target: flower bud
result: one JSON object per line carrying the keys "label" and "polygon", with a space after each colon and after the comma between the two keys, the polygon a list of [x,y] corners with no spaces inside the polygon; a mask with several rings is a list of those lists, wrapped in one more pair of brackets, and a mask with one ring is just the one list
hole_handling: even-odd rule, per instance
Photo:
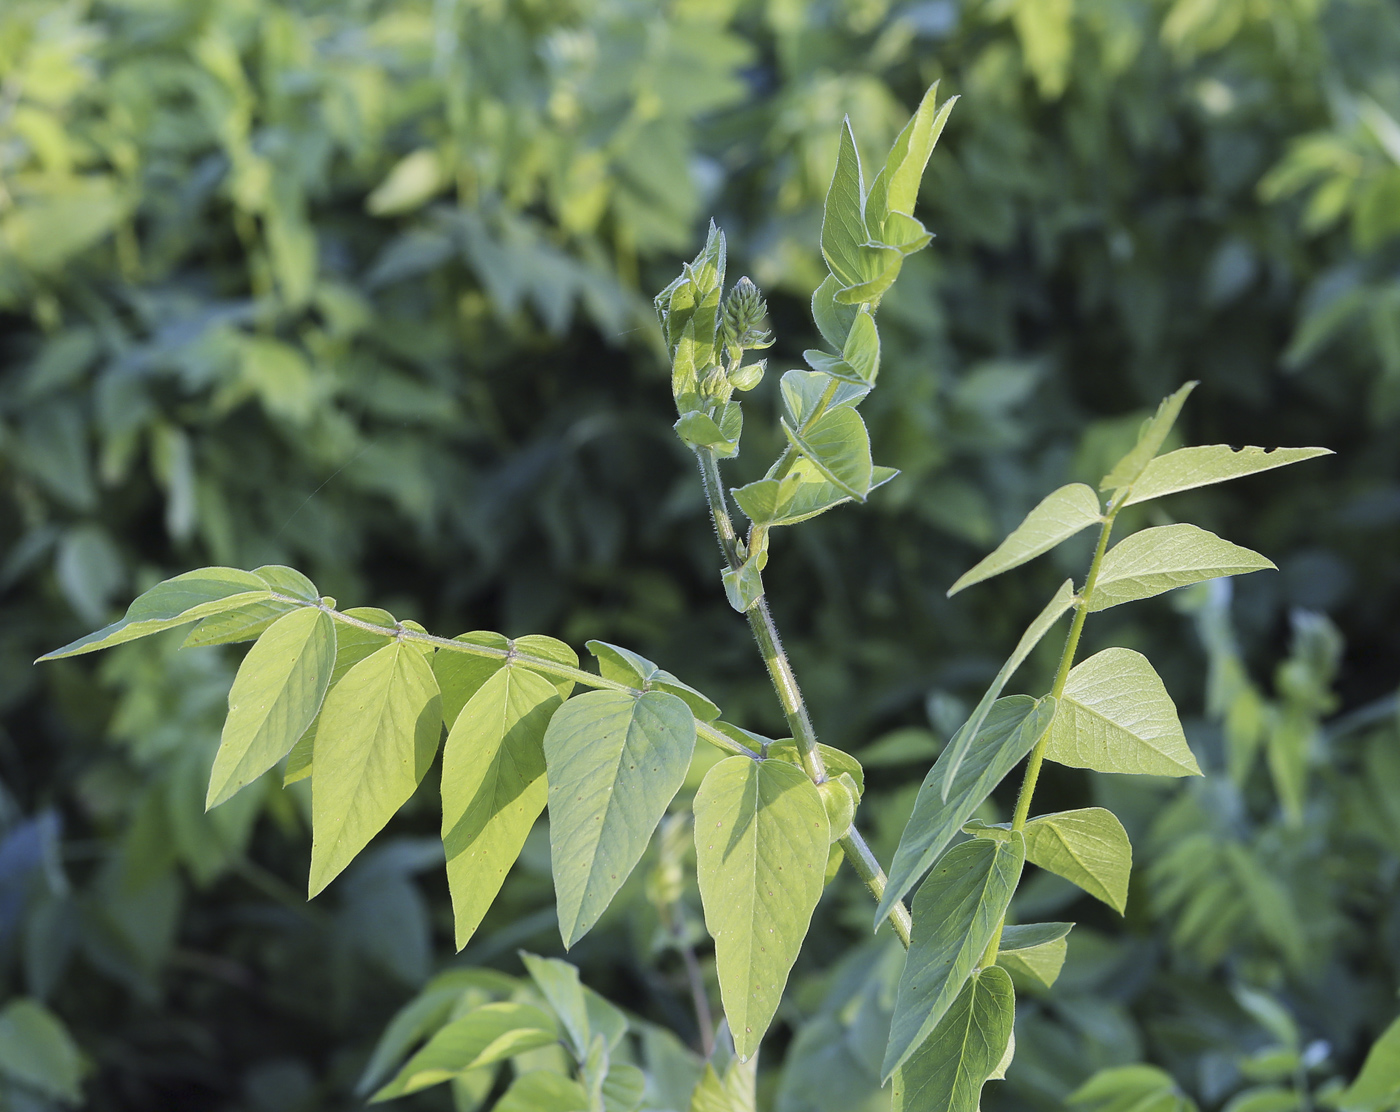
{"label": "flower bud", "polygon": [[773,335],[762,327],[767,315],[766,302],[757,286],[746,276],[740,278],[723,303],[722,316],[725,342],[729,347],[749,350],[766,348],[773,343]]}
{"label": "flower bud", "polygon": [[752,364],[735,368],[728,373],[728,383],[739,391],[749,391],[756,387],[761,381],[764,375],[766,364],[766,359]]}

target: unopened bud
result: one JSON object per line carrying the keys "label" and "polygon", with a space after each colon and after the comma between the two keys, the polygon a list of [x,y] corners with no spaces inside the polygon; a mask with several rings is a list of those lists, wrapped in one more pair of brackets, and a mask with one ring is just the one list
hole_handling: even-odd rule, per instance
{"label": "unopened bud", "polygon": [[773,343],[773,335],[762,327],[767,317],[766,302],[757,286],[746,276],[740,278],[724,302],[722,313],[725,341],[732,347],[751,350],[766,348]]}
{"label": "unopened bud", "polygon": [[761,360],[756,363],[736,368],[728,373],[728,381],[734,388],[740,391],[748,391],[754,389],[762,380],[766,366],[766,360]]}

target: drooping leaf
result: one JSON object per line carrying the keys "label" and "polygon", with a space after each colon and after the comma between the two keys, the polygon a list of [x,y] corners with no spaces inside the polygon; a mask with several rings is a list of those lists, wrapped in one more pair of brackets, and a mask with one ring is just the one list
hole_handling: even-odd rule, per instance
{"label": "drooping leaf", "polygon": [[756,1051],[780,1000],[822,890],[829,840],[829,821],[817,789],[802,771],[781,761],[756,761],[739,755],[722,760],[707,773],[694,802],[698,880],[708,929],[715,941],[716,964],[724,1006],[739,1057],[746,1060]]}
{"label": "drooping leaf", "polygon": [[849,406],[827,410],[813,421],[800,433],[783,421],[782,427],[790,443],[832,484],[844,494],[859,501],[864,501],[870,491],[873,476],[868,432],[858,412]]}
{"label": "drooping leaf", "polygon": [[1102,521],[1099,501],[1092,489],[1085,484],[1077,483],[1064,486],[1051,493],[1029,512],[1020,525],[990,554],[958,579],[946,593],[951,596],[969,586],[1021,565],[1050,550],[1087,527]]}
{"label": "drooping leaf", "polygon": [[1132,864],[1132,850],[1127,834],[1118,818],[1105,808],[1092,807],[1040,816],[1026,823],[1026,860],[1070,881],[1123,914],[1125,910]]}
{"label": "drooping leaf", "polygon": [[476,692],[456,719],[444,745],[442,772],[442,833],[454,919],[457,950],[466,945],[489,908],[548,798],[542,737],[561,700],[556,687],[543,677],[513,665],[495,672]]}
{"label": "drooping leaf", "polygon": [[1161,402],[1154,416],[1145,422],[1135,445],[1110,471],[1100,483],[1100,490],[1115,492],[1134,483],[1152,459],[1157,455],[1171,430],[1187,398],[1197,385],[1197,381],[1189,381]]}
{"label": "drooping leaf", "polygon": [[1152,459],[1134,482],[1124,505],[1130,505],[1177,492],[1222,482],[1284,466],[1292,463],[1333,453],[1327,448],[1285,448],[1267,449],[1251,446],[1235,449],[1225,444],[1182,448]]}
{"label": "drooping leaf", "polygon": [[589,1112],[589,1096],[579,1083],[561,1074],[542,1070],[534,1070],[517,1077],[506,1092],[494,1106],[493,1112]]}
{"label": "drooping leaf", "polygon": [[404,1065],[395,1078],[375,1093],[370,1102],[379,1102],[412,1093],[447,1080],[455,1075],[503,1060],[531,1049],[549,1045],[558,1039],[557,1025],[548,1013],[532,1005],[514,1002],[498,1002],[481,1006],[443,1027]]}
{"label": "drooping leaf", "polygon": [[1052,986],[1058,977],[1067,953],[1067,935],[1074,925],[1070,922],[1006,926],[999,945],[997,963],[1011,972],[1020,974],[1048,988]]}
{"label": "drooping leaf", "polygon": [[593,639],[585,645],[598,661],[600,674],[605,678],[640,689],[666,691],[681,699],[700,721],[711,722],[721,716],[720,708],[705,696],[653,662],[627,649]]}
{"label": "drooping leaf", "polygon": [[134,600],[121,620],[40,657],[37,661],[47,661],[96,651],[270,598],[271,593],[262,579],[252,573],[233,568],[209,567],[181,574],[158,584]]}
{"label": "drooping leaf", "polygon": [[650,691],[636,698],[616,691],[592,691],[569,700],[553,716],[545,735],[552,859],[561,935],[568,948],[592,928],[642,855],[654,829],[685,778],[695,743],[695,719],[687,705],[668,691]]}
{"label": "drooping leaf", "polygon": [[423,652],[406,642],[395,640],[354,665],[326,697],[315,736],[316,774],[313,779],[312,806],[313,836],[309,896],[319,893],[356,855],[410,797],[432,761],[441,732],[440,692]]}
{"label": "drooping leaf", "polygon": [[923,781],[890,868],[889,879],[875,918],[877,928],[897,900],[901,899],[933,863],[971,815],[1008,772],[1027,755],[1052,722],[1055,700],[1049,697],[1038,701],[1025,696],[1010,696],[995,702],[969,748],[944,802],[942,790],[947,752],[940,756]]}
{"label": "drooping leaf", "polygon": [[10,999],[0,1012],[0,1076],[51,1099],[76,1104],[81,1100],[82,1057],[79,1050],[63,1021],[41,1002],[24,997]]}
{"label": "drooping leaf", "polygon": [[1172,699],[1149,661],[1141,654],[1125,648],[1109,648],[1078,664],[1069,674],[1046,748],[1046,757],[1061,764],[1104,772],[1172,776],[1200,775],[1200,769],[1188,745]]}
{"label": "drooping leaf", "polygon": [[982,959],[1006,911],[1020,877],[1025,857],[1025,843],[1018,831],[1005,840],[973,839],[953,847],[936,863],[914,898],[912,939],[897,994],[889,1040],[882,1069],[885,1080],[911,1058],[943,1018]]}
{"label": "drooping leaf", "polygon": [[1400,1018],[1396,1018],[1385,1030],[1367,1053],[1360,1072],[1354,1081],[1336,1097],[1338,1108],[1345,1112],[1382,1112],[1400,1105]]}
{"label": "drooping leaf", "polygon": [[993,965],[974,974],[924,1043],[894,1076],[892,1112],[977,1112],[981,1090],[1002,1059],[1009,1044],[1014,1023],[1015,995],[1007,972]]}
{"label": "drooping leaf", "polygon": [[940,791],[942,798],[946,799],[973,739],[981,729],[985,719],[1011,677],[1058,619],[1075,604],[1072,580],[1066,580],[1021,637],[1011,655],[1000,669],[968,720],[951,740],[947,748]]}
{"label": "drooping leaf", "polygon": [[1236,545],[1194,525],[1182,523],[1145,529],[1126,538],[1108,551],[1104,558],[1089,606],[1092,613],[1120,604],[1153,596],[1175,588],[1210,579],[1276,568],[1272,561],[1246,548]]}
{"label": "drooping leaf", "polygon": [[317,715],[327,690],[336,654],[336,625],[325,611],[303,606],[279,618],[259,639],[243,660],[228,695],[229,710],[209,781],[206,808],[215,807],[284,758]]}

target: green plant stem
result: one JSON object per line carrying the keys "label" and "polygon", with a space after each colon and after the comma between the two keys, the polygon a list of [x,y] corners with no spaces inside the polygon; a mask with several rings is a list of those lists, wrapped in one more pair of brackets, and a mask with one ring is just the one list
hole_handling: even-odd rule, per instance
{"label": "green plant stem", "polygon": [[[1096,547],[1063,649],[1051,694],[1057,701],[1062,697],[1074,660],[1114,521],[1119,507],[1114,504],[1105,515]],[[1048,728],[1031,752],[1013,814],[1012,831],[1024,831],[1050,735]],[[995,962],[1005,924],[1004,915],[985,953],[982,965],[987,968]]]}
{"label": "green plant stem", "polygon": [[[800,755],[803,767],[815,784],[820,784],[828,778],[814,729],[790,662],[782,649],[777,629],[765,598],[761,597],[745,615],[758,645]],[[736,570],[741,566],[737,545],[737,535],[728,511],[716,457],[711,450],[696,449],[703,485],[717,537],[729,567]],[[839,842],[848,861],[877,901],[883,898],[887,876],[853,824]],[[911,917],[902,900],[891,909],[889,920],[905,948],[910,945]]]}
{"label": "green plant stem", "polygon": [[[581,669],[519,651],[511,640],[505,650],[441,637],[402,626],[390,628],[363,621],[338,611],[322,602],[310,603],[304,599],[272,592],[271,597],[278,601],[320,609],[337,622],[393,639],[429,643],[443,650],[519,663],[533,671],[572,680],[587,687],[617,691],[637,697],[646,692]],[[758,759],[759,754],[726,735],[710,724],[696,719],[698,737],[729,753]]]}

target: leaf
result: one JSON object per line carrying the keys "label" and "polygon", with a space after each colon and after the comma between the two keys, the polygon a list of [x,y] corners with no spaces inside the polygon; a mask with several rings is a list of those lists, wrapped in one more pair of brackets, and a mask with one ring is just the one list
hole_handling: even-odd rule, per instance
{"label": "leaf", "polygon": [[927,1040],[894,1076],[892,1112],[977,1112],[981,1088],[1002,1059],[1010,1041],[1014,1022],[1015,998],[1010,979],[1006,971],[995,966],[975,972]]}
{"label": "leaf", "polygon": [[1291,1112],[1302,1107],[1301,1095],[1295,1090],[1274,1085],[1252,1087],[1236,1093],[1224,1106],[1220,1112]]}
{"label": "leaf", "polygon": [[233,568],[209,567],[181,574],[158,584],[134,600],[121,620],[40,657],[35,663],[93,652],[269,598],[271,594],[263,580],[248,572]]}
{"label": "leaf", "polygon": [[312,806],[313,836],[309,896],[318,894],[356,855],[410,797],[433,759],[441,732],[440,695],[436,681],[422,651],[402,641],[394,641],[355,664],[327,695],[315,737],[317,772],[313,779]]}
{"label": "leaf", "polygon": [[689,706],[695,717],[702,721],[711,722],[721,716],[720,708],[701,693],[681,681],[649,660],[627,649],[593,639],[585,645],[598,661],[600,674],[607,679],[648,690],[665,691],[678,697]]}
{"label": "leaf", "polygon": [[444,724],[450,730],[464,707],[485,682],[506,665],[510,641],[503,634],[487,631],[472,631],[456,636],[453,640],[469,644],[500,650],[502,655],[498,657],[475,655],[463,652],[441,649],[434,654],[431,666],[440,688]]}
{"label": "leaf", "polygon": [[1090,487],[1080,482],[1064,486],[1051,493],[1029,512],[1020,525],[990,554],[958,579],[946,593],[950,597],[969,586],[1019,566],[1050,550],[1087,527],[1102,520],[1099,499]]}
{"label": "leaf", "polygon": [[319,593],[314,583],[302,573],[293,568],[283,565],[264,565],[254,569],[253,574],[257,576],[274,592],[280,595],[305,602],[314,603],[319,600]]}
{"label": "leaf", "polygon": [[708,1063],[691,1099],[688,1112],[756,1112],[756,1076],[757,1056],[746,1060],[734,1058],[721,1071],[716,1064],[721,1055],[717,1047],[715,1061]]}
{"label": "leaf", "polygon": [[926,91],[917,109],[896,139],[888,155],[879,187],[873,183],[867,203],[867,219],[872,237],[893,245],[897,240],[887,237],[888,214],[912,215],[917,200],[920,183],[928,161],[958,97],[950,97],[940,106],[936,104],[938,82],[934,82]]}
{"label": "leaf", "polygon": [[1210,579],[1276,568],[1272,561],[1255,552],[1232,543],[1196,526],[1184,523],[1146,529],[1131,535],[1116,545],[1105,555],[1092,595],[1088,600],[1090,612],[1097,612],[1119,604],[1153,596],[1175,588]]}
{"label": "leaf", "polygon": [[1316,457],[1333,454],[1329,448],[1287,448],[1265,449],[1251,446],[1235,449],[1226,444],[1182,448],[1152,459],[1131,486],[1129,495],[1122,505],[1130,505],[1185,490],[1222,482],[1269,470]]}
{"label": "leaf", "polygon": [[830,482],[847,496],[863,502],[871,489],[872,466],[868,433],[860,416],[852,407],[828,409],[800,433],[783,421],[782,427],[790,443]]}
{"label": "leaf", "polygon": [[1344,1112],[1382,1112],[1400,1104],[1400,1017],[1388,1026],[1368,1052],[1360,1072],[1352,1084],[1337,1095],[1337,1107]]}
{"label": "leaf", "polygon": [[851,328],[859,311],[859,307],[842,303],[835,299],[842,285],[834,275],[828,275],[814,291],[812,299],[812,311],[814,320],[824,340],[836,350],[843,349]]}
{"label": "leaf", "polygon": [[[760,480],[732,491],[737,503],[754,524],[769,526],[796,524],[850,500],[850,496],[826,478],[812,461],[804,457],[798,460],[782,480],[768,479]],[[877,466],[872,469],[869,489],[874,490],[899,474],[895,469]]]}
{"label": "leaf", "polygon": [[548,1013],[532,1005],[514,1002],[498,1002],[481,1006],[441,1028],[402,1068],[394,1079],[375,1093],[370,1102],[375,1103],[411,1093],[445,1081],[458,1074],[503,1060],[526,1051],[554,1043],[558,1037],[557,1027]]}
{"label": "leaf", "polygon": [[205,617],[195,624],[180,647],[188,648],[237,643],[255,640],[281,616],[300,608],[297,604],[271,598]]}
{"label": "leaf", "polygon": [[1067,936],[1074,923],[1047,923],[1004,927],[996,963],[1012,972],[1022,974],[1049,989],[1058,977],[1067,953]]}
{"label": "leaf", "polygon": [[973,839],[953,847],[936,863],[914,899],[912,940],[898,988],[882,1075],[885,1080],[908,1061],[941,1021],[981,961],[1004,916],[1018,882],[1025,858],[1025,842],[1017,831],[1007,840]]}
{"label": "leaf", "polygon": [[[730,458],[738,454],[737,436],[731,437],[708,415],[702,412],[694,411],[682,415],[673,425],[677,434],[686,445],[693,448],[708,448],[721,458]],[[734,412],[741,412],[736,408]]]}
{"label": "leaf", "polygon": [[589,1112],[588,1095],[579,1083],[558,1073],[536,1070],[518,1076],[507,1091],[493,1107],[493,1112]]}
{"label": "leaf", "polygon": [[[850,775],[856,786],[858,799],[864,792],[864,773],[860,762],[853,756],[834,747],[819,742],[818,749],[830,777],[834,778],[844,774]],[[801,757],[794,740],[789,737],[772,741],[767,750],[766,757],[801,767]]]}
{"label": "leaf", "polygon": [[722,569],[722,580],[727,600],[733,609],[740,613],[744,613],[753,608],[765,592],[758,561],[751,559],[744,562],[738,569],[726,568]]}
{"label": "leaf", "polygon": [[264,633],[243,660],[228,695],[229,710],[211,772],[205,809],[217,806],[284,758],[318,713],[329,684],[336,653],[336,625],[325,611],[305,606],[283,616]]}
{"label": "leaf", "polygon": [[0,1075],[54,1099],[75,1104],[82,1100],[80,1085],[82,1066],[80,1051],[61,1019],[39,1001],[22,997],[11,999],[0,1013]]}
{"label": "leaf", "polygon": [[835,170],[826,196],[820,240],[822,252],[832,273],[844,288],[857,285],[866,279],[860,253],[861,246],[868,240],[864,219],[864,185],[859,156],[848,118],[843,123]]}
{"label": "leaf", "polygon": [[880,342],[873,316],[867,307],[862,307],[857,314],[847,336],[841,355],[837,356],[815,349],[804,351],[804,358],[814,370],[866,391],[873,387],[878,374],[880,357]]}
{"label": "leaf", "polygon": [[1130,1065],[1101,1069],[1065,1099],[1068,1103],[1095,1112],[1195,1112],[1196,1105],[1182,1094],[1170,1075],[1155,1067],[1146,1065]]}
{"label": "leaf", "polygon": [[686,775],[694,748],[695,720],[689,708],[674,694],[655,690],[636,697],[613,691],[592,691],[569,700],[553,715],[543,741],[547,764],[551,849],[561,935],[567,948],[590,930],[641,857],[656,826]]}
{"label": "leaf", "polygon": [[787,763],[736,756],[719,761],[706,775],[694,801],[697,873],[707,928],[715,941],[716,965],[723,1004],[741,1060],[753,1056],[772,1018],[822,892],[829,840],[829,822],[819,793],[805,773]]}
{"label": "leaf", "polygon": [[479,688],[456,719],[444,745],[442,772],[442,833],[458,951],[466,945],[484,917],[547,801],[543,737],[552,715],[562,703],[556,687],[541,676],[513,665],[498,670]]}
{"label": "leaf", "polygon": [[587,1053],[592,1037],[584,991],[577,968],[561,960],[544,958],[522,951],[519,955],[529,974],[564,1026],[566,1035],[575,1058],[582,1060]]}
{"label": "leaf", "polygon": [[981,729],[985,719],[1011,677],[1058,619],[1075,604],[1072,580],[1066,580],[1021,637],[1011,655],[1003,665],[969,718],[952,739],[947,749],[940,795],[946,799],[973,739]]}
{"label": "leaf", "polygon": [[1170,432],[1187,398],[1197,385],[1197,381],[1190,381],[1161,402],[1154,416],[1145,422],[1134,447],[1120,459],[1100,483],[1100,490],[1116,492],[1133,484],[1156,455]]}
{"label": "leaf", "polygon": [[1038,816],[1025,825],[1026,860],[1070,881],[1123,915],[1125,911],[1132,865],[1132,849],[1126,832],[1117,817],[1104,808],[1093,807]]}
{"label": "leaf", "polygon": [[[807,371],[797,369],[786,372],[782,377],[781,384],[785,419],[793,428],[803,427],[815,412],[831,381],[831,376],[817,371]],[[841,381],[826,408],[858,404],[869,392],[869,387]]]}
{"label": "leaf", "polygon": [[1149,661],[1141,654],[1125,648],[1109,648],[1078,664],[1069,674],[1044,755],[1060,764],[1103,772],[1169,776],[1202,775],[1188,744],[1172,699]]}
{"label": "leaf", "polygon": [[940,854],[981,803],[1012,768],[1032,749],[1053,720],[1055,700],[1048,697],[1038,701],[1025,696],[1011,696],[996,701],[972,742],[944,802],[942,790],[946,749],[926,776],[917,795],[912,814],[904,830],[891,867],[889,879],[875,918],[876,927]]}

